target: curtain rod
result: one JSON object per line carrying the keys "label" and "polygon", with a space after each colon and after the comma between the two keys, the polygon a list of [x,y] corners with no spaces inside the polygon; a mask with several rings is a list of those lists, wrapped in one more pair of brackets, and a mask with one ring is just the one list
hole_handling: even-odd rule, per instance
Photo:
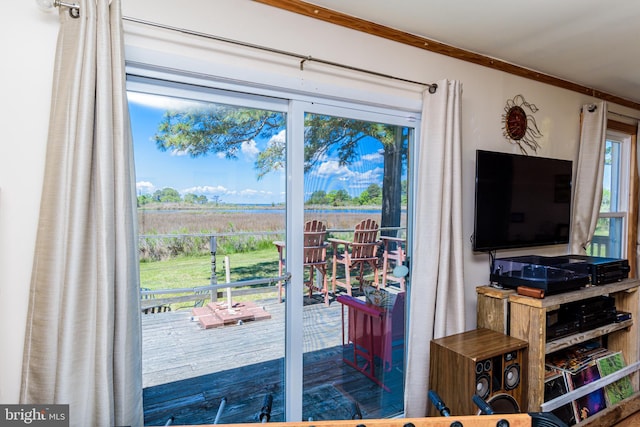
{"label": "curtain rod", "polygon": [[638,121],[640,121],[640,118],[627,115],[624,114],[611,111],[607,111],[608,114],[611,114],[626,118]]}
{"label": "curtain rod", "polygon": [[268,47],[240,41],[216,36],[209,34],[153,22],[142,20],[141,19],[123,16],[123,20],[150,26],[205,38],[241,46],[279,54],[296,58],[300,60],[299,66],[300,70],[304,70],[304,64],[311,61],[355,71],[404,82],[427,86],[429,93],[433,94],[437,92],[438,85],[434,83],[427,83],[415,81],[378,72],[329,61],[313,57],[309,55],[303,55],[291,52]]}
{"label": "curtain rod", "polygon": [[[612,111],[608,110],[607,109],[607,114],[611,114],[633,120],[640,121],[640,118]],[[593,104],[590,104],[587,109],[589,112],[593,112],[597,109],[597,105]]]}

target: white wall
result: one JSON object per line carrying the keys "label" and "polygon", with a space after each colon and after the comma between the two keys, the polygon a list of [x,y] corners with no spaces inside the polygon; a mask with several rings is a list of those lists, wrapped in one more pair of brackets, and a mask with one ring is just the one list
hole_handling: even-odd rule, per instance
{"label": "white wall", "polygon": [[[583,95],[432,53],[248,1],[226,0],[192,0],[185,7],[176,8],[174,0],[157,0],[150,9],[146,0],[126,0],[123,14],[148,21],[291,52],[388,74],[415,81],[432,82],[444,78],[460,80],[463,84],[463,99],[462,104],[464,156],[463,196],[464,212],[465,279],[468,292],[466,300],[468,328],[475,327],[475,287],[487,283],[489,274],[489,259],[487,254],[473,254],[470,241],[473,227],[475,152],[477,148],[518,153],[519,149],[506,141],[503,136],[501,119],[506,101],[520,94],[540,109],[534,116],[543,135],[539,142],[542,147],[537,154],[547,157],[575,160],[577,155],[580,106],[594,100]],[[194,58],[200,72],[223,76],[230,73],[223,47],[212,41],[194,41],[201,50],[190,52],[181,35],[171,31],[165,36],[180,46],[177,52],[170,42],[164,44],[129,38],[129,52],[137,58],[145,56],[138,50],[146,48],[164,52],[159,56],[185,55],[165,64],[179,68]],[[242,67],[252,67],[271,71],[278,69],[286,76],[287,84],[302,90],[322,92],[308,82],[315,78],[313,61],[305,65],[310,71],[299,72],[297,59],[283,58],[276,65],[247,61],[245,54],[239,61]],[[413,107],[419,92],[400,87],[389,89],[388,93],[396,93]],[[534,250],[539,254],[566,254],[565,245]],[[522,251],[500,252],[499,257],[530,253],[532,249]],[[239,70],[235,76],[243,80],[251,70]],[[278,83],[266,72],[263,79]],[[145,60],[158,60],[155,52]],[[207,70],[207,61],[217,64]],[[333,82],[340,85],[339,78],[333,75]],[[236,46],[228,50],[245,51]]]}
{"label": "white wall", "polygon": [[[477,148],[518,153],[517,148],[509,145],[502,136],[501,118],[506,100],[521,94],[540,109],[535,115],[542,134],[540,156],[575,160],[577,153],[580,105],[594,101],[589,97],[363,34],[245,0],[122,0],[125,16],[156,22],[329,60],[417,81],[431,82],[444,78],[460,80],[463,84],[463,117],[464,169],[463,184],[465,265],[467,328],[475,327],[475,287],[488,282],[488,255],[472,253],[469,238],[473,230],[474,156]],[[47,15],[38,10],[34,1],[14,2],[10,13],[5,14],[0,31],[4,44],[1,89],[3,101],[1,111],[4,153],[0,158],[0,317],[0,403],[16,403],[19,395],[21,362],[31,267],[46,147],[46,138],[57,21],[55,15]],[[399,85],[390,85],[389,98],[395,90],[412,104],[417,98]],[[565,253],[566,247],[552,247],[535,253],[548,254]],[[634,113],[622,107],[610,106],[612,110],[627,114]],[[301,79],[299,72],[282,68],[283,75],[294,74]],[[503,252],[499,256],[508,256],[519,252]],[[323,92],[321,85],[312,90]]]}
{"label": "white wall", "polygon": [[57,15],[42,13],[33,1],[21,1],[11,5],[3,15],[0,29],[3,57],[0,69],[0,125],[2,132],[0,163],[0,347],[0,403],[17,403],[20,384],[21,364],[31,269],[42,183],[49,115],[53,65],[58,25]]}

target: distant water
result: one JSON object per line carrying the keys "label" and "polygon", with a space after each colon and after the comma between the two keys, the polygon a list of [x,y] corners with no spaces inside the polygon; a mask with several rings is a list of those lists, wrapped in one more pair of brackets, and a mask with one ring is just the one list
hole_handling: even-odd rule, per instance
{"label": "distant water", "polygon": [[[210,210],[204,209],[200,210],[196,209],[148,209],[140,209],[140,212],[155,214],[192,213],[200,213],[204,212],[211,213],[243,213],[266,214],[284,214],[286,213],[285,209],[263,209],[259,208],[253,209],[238,208],[236,209],[214,209]],[[307,209],[306,212],[325,214],[356,214],[360,213],[367,214],[381,214],[381,209]]]}

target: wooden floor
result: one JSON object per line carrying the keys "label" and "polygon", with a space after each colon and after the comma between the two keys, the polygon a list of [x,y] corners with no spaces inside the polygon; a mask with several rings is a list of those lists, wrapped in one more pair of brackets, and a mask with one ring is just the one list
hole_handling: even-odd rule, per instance
{"label": "wooden floor", "polygon": [[[273,399],[271,421],[284,421],[284,392],[283,388],[284,366],[284,305],[274,300],[261,301],[264,307],[271,315],[270,319],[204,330],[192,319],[189,310],[143,315],[143,372],[145,425],[164,425],[169,418],[174,417],[173,424],[212,424],[225,398],[226,402],[220,412],[219,424],[257,422],[266,396],[270,395]],[[400,345],[394,352],[392,368],[377,376],[391,389],[387,392],[360,372],[344,363],[343,356],[350,357],[350,346],[342,348],[341,304],[333,301],[329,307],[319,303],[305,305],[304,314],[305,329],[303,396],[303,420],[351,419],[357,405],[364,418],[383,418],[403,412],[403,351]]]}

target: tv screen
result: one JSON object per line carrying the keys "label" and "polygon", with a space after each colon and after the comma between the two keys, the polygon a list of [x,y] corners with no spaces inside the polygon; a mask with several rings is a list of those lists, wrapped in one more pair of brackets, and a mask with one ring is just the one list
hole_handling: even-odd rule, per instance
{"label": "tv screen", "polygon": [[475,251],[491,251],[499,249],[517,248],[568,243],[571,207],[572,162],[568,160],[545,158],[477,150],[476,159],[475,214],[473,245]]}

